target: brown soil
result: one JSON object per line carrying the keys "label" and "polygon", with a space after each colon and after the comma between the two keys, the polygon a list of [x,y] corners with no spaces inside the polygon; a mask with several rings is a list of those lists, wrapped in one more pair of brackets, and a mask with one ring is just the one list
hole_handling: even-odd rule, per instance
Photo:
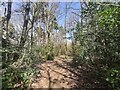
{"label": "brown soil", "polygon": [[[82,66],[80,66],[76,68],[74,66],[74,68],[70,66],[70,61],[73,59],[71,58],[66,59],[62,56],[59,57],[57,57],[52,61],[45,61],[42,63],[37,65],[38,69],[38,74],[37,72],[36,77],[32,78],[32,82],[30,86],[30,87],[35,88],[62,88],[60,89],[65,88],[93,88],[97,87],[98,89],[99,85],[101,88],[101,84],[96,80],[95,75],[88,67],[87,70],[84,70],[87,68],[85,68]],[[103,85],[102,87],[104,87]]]}
{"label": "brown soil", "polygon": [[[78,79],[75,77],[75,75],[67,64],[68,63],[70,63],[68,62],[72,60],[70,59],[65,59],[62,55],[61,57],[57,57],[53,60],[55,61],[48,61],[44,62],[40,65],[36,65],[39,67],[40,71],[40,72],[35,79],[34,79],[32,84],[31,85],[32,88],[70,88],[75,85],[74,81]],[[81,81],[82,83],[82,80]]]}

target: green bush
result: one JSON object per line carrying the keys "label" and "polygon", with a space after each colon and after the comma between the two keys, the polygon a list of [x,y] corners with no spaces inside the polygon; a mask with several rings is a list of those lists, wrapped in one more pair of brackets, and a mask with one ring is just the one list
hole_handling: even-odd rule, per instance
{"label": "green bush", "polygon": [[112,69],[107,71],[106,77],[106,81],[108,81],[112,86],[115,90],[120,90],[120,69],[113,69],[115,68]]}
{"label": "green bush", "polygon": [[55,55],[53,52],[54,52],[52,46],[50,45],[45,45],[41,47],[37,46],[33,49],[36,56],[37,55],[40,57],[44,57],[48,60],[53,60]]}
{"label": "green bush", "polygon": [[34,71],[33,73],[34,70],[30,68],[30,69],[23,70],[23,69],[11,67],[12,66],[8,66],[8,67],[4,73],[3,72],[2,83],[2,87],[4,88],[8,88],[23,87],[28,86],[28,85],[30,82],[30,77],[33,75]]}
{"label": "green bush", "polygon": [[27,50],[21,58],[21,55],[17,61],[11,60],[5,61],[7,62],[2,62],[3,65],[2,66],[3,71],[2,78],[2,87],[5,88],[12,88],[17,87],[15,88],[19,87],[22,88],[27,87],[30,83],[30,79],[33,75],[34,77],[35,71],[36,71],[34,66],[32,65],[37,64],[38,64],[39,59],[40,60],[38,56],[35,52],[33,53],[32,53],[28,51]]}
{"label": "green bush", "polygon": [[46,58],[48,59],[46,60],[54,60],[54,55],[52,54],[48,54]]}

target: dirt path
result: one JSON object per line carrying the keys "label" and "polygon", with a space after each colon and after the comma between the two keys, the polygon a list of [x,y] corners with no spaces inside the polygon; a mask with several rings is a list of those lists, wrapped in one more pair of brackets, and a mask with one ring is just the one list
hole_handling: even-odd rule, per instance
{"label": "dirt path", "polygon": [[[70,88],[76,84],[73,82],[77,80],[76,75],[78,73],[73,72],[67,64],[72,59],[69,59],[65,60],[65,58],[61,56],[62,57],[56,57],[54,61],[47,61],[37,66],[40,68],[40,72],[37,76],[35,80],[34,78],[34,81],[31,86],[33,88]],[[82,83],[82,80],[81,81]]]}
{"label": "dirt path", "polygon": [[33,78],[32,82],[30,86],[32,88],[62,88],[60,89],[67,88],[75,89],[78,88],[93,88],[97,87],[96,88],[100,87],[105,88],[109,88],[104,84],[103,84],[98,81],[103,79],[99,79],[102,77],[96,77],[96,76],[95,72],[94,74],[91,68],[90,70],[90,67],[79,66],[76,68],[71,66],[70,63],[70,61],[73,59],[65,59],[62,55],[61,57],[57,57],[52,61],[46,61],[42,63],[39,66],[39,64],[35,67],[39,68],[37,69],[38,73],[36,74],[37,76]]}

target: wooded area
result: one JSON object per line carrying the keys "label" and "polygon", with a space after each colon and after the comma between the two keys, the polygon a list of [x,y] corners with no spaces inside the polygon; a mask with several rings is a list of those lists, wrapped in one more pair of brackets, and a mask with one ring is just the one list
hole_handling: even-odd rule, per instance
{"label": "wooded area", "polygon": [[103,89],[107,88],[115,90],[120,90],[120,2],[13,2],[9,0],[9,2],[0,2],[0,25],[1,43],[0,41],[1,49],[0,47],[1,57],[2,61],[0,65],[2,66],[1,70],[2,74],[2,89],[11,88],[63,88],[94,88],[98,89],[99,88]]}

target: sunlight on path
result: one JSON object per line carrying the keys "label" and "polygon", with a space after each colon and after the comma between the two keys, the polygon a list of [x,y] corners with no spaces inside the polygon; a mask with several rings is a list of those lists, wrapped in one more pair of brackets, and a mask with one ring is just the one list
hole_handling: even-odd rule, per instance
{"label": "sunlight on path", "polygon": [[68,67],[66,63],[65,62],[65,61],[67,62],[71,60],[69,59],[70,60],[66,59],[68,60],[63,59],[65,58],[61,56],[62,57],[56,57],[54,61],[47,61],[43,63],[40,65],[39,64],[40,69],[40,73],[36,79],[34,81],[31,86],[31,87],[36,88],[69,88],[74,85],[73,81],[71,80],[75,80],[77,79],[72,77],[74,77],[74,74],[73,74],[68,70],[64,68],[61,67],[63,66],[67,68]]}

